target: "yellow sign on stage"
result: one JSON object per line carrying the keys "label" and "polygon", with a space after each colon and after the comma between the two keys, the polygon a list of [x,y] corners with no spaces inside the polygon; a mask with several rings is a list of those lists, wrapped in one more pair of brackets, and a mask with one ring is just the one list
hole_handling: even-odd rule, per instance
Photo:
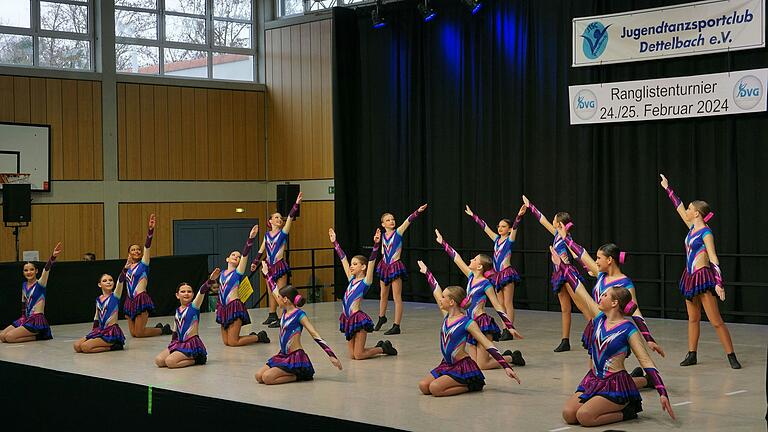
{"label": "yellow sign on stage", "polygon": [[248,298],[253,294],[254,290],[252,286],[248,277],[244,276],[239,285],[238,292],[238,297],[244,304]]}

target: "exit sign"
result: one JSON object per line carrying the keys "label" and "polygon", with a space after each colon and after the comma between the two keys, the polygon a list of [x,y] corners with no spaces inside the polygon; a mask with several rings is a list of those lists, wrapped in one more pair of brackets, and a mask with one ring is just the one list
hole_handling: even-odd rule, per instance
{"label": "exit sign", "polygon": [[335,194],[335,186],[329,186],[328,189],[328,194],[330,195]]}

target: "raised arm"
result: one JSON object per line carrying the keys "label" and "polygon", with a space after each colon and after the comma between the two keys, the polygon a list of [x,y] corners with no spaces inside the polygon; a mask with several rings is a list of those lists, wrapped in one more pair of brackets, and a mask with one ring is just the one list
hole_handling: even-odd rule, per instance
{"label": "raised arm", "polygon": [[424,204],[421,206],[411,214],[408,217],[397,229],[397,231],[401,236],[405,232],[412,222],[414,222],[426,209],[428,205]]}
{"label": "raised arm", "polygon": [[[439,307],[440,304],[443,299],[442,290],[439,284],[436,280],[431,272],[427,267],[424,262],[419,260],[417,263],[419,267],[421,273],[425,275],[427,279],[429,285],[432,290],[433,295]],[[441,311],[444,316],[448,313],[440,308]]]}
{"label": "raised arm", "polygon": [[532,214],[539,222],[543,226],[553,235],[555,234],[555,229],[545,216],[534,206],[524,194],[522,198],[526,206],[530,209]]}
{"label": "raised arm", "polygon": [[561,228],[560,235],[563,239],[566,245],[576,258],[590,274],[594,276],[598,275],[599,269],[595,261],[583,247],[576,243],[568,233],[573,224],[569,222],[565,227]]}
{"label": "raised arm", "polygon": [[56,244],[56,245],[48,261],[47,261],[39,279],[39,284],[47,288],[47,283],[50,271],[56,260],[58,256],[62,251],[61,242]]}
{"label": "raised arm", "polygon": [[435,228],[436,240],[439,244],[441,244],[446,252],[465,276],[469,276],[471,271],[460,255],[445,241],[439,231]]}
{"label": "raised arm", "polygon": [[380,249],[381,230],[377,229],[374,235],[373,240],[374,244],[370,255],[368,260],[367,269],[366,275],[364,281],[369,287],[372,283],[375,270],[376,262]]}
{"label": "raised arm", "polygon": [[349,261],[345,253],[337,241],[336,235],[335,231],[331,228],[329,228],[329,237],[330,241],[334,246],[335,251],[342,264],[347,279],[349,279],[351,275]]}
{"label": "raised arm", "polygon": [[682,203],[680,199],[671,188],[669,185],[668,179],[662,174],[660,174],[661,180],[661,187],[665,190],[675,209],[682,219],[686,226],[690,228],[694,223],[688,219],[686,215],[685,208]]}
{"label": "raised arm", "polygon": [[299,191],[296,201],[292,207],[288,215],[285,223],[283,227],[283,231],[287,234],[290,230],[292,222],[295,218],[296,213],[298,212],[299,206],[303,198],[303,193]]}
{"label": "raised arm", "polygon": [[151,254],[150,250],[156,224],[156,218],[155,214],[151,214],[149,218],[148,226],[148,230],[145,242],[142,259],[143,263],[148,266],[150,262]]}
{"label": "raised arm", "polygon": [[130,264],[131,263],[130,256],[127,261],[118,278],[117,283],[114,290],[114,295],[119,299],[121,298]]}
{"label": "raised arm", "polygon": [[[565,274],[567,280],[571,287],[575,287],[573,299],[577,306],[585,315],[589,319],[593,319],[599,312],[598,306],[585,287],[581,282],[571,267],[567,267]],[[552,261],[556,266],[560,266],[562,264],[562,260],[552,246],[550,246]]]}
{"label": "raised arm", "polygon": [[527,211],[528,208],[524,203],[519,210],[516,216],[510,231],[509,237],[511,241],[515,241],[520,222],[521,222],[524,215]]}
{"label": "raised arm", "polygon": [[710,264],[714,274],[716,285],[716,292],[721,301],[725,301],[725,293],[723,285],[722,274],[719,264],[719,259],[716,254],[713,236],[711,233],[706,233],[703,238]]}
{"label": "raised arm", "polygon": [[468,205],[465,205],[465,213],[471,217],[476,224],[478,224],[490,239],[495,241],[498,236],[498,234],[490,228],[488,227],[486,222],[476,214],[472,211]]}
{"label": "raised arm", "polygon": [[241,258],[236,269],[237,273],[241,275],[244,275],[248,266],[248,257],[251,251],[254,241],[255,237],[258,235],[259,227],[258,225],[254,225],[251,230],[248,238],[241,253]]}
{"label": "raised arm", "polygon": [[502,366],[507,376],[515,380],[520,384],[520,380],[515,373],[513,369],[493,344],[482,332],[479,327],[475,322],[471,322],[467,330],[477,341],[479,345],[486,349],[489,354]]}
{"label": "raised arm", "polygon": [[328,344],[322,339],[320,335],[311,323],[308,317],[305,315],[301,318],[300,322],[307,331],[313,338],[318,345],[325,351],[329,358],[332,364],[340,370],[342,370],[342,365],[338,358]]}
{"label": "raised arm", "polygon": [[194,307],[199,310],[204,300],[205,296],[210,290],[211,287],[215,282],[218,278],[220,274],[220,268],[217,267],[209,276],[209,278],[202,284],[197,293],[193,301]]}
{"label": "raised arm", "polygon": [[676,418],[669,401],[668,394],[660,375],[657,370],[654,363],[646,350],[646,346],[641,336],[637,333],[633,333],[629,339],[630,348],[635,355],[638,361],[646,374],[646,378],[651,386],[655,388],[659,394],[663,411],[666,411],[674,421]]}

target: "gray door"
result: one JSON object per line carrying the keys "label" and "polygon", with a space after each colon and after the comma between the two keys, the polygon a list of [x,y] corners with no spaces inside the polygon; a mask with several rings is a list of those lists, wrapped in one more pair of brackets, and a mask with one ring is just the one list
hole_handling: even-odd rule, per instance
{"label": "gray door", "polygon": [[[241,251],[246,241],[251,228],[258,223],[258,219],[230,219],[226,220],[174,220],[174,255],[203,254],[208,254],[209,272],[216,267],[226,268],[225,258],[234,250]],[[254,254],[258,249],[259,245],[258,243],[254,245]]]}

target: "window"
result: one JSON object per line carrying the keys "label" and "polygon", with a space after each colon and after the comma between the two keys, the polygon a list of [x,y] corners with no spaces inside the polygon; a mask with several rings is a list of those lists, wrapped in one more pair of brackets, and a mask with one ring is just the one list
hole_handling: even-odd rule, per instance
{"label": "window", "polygon": [[332,8],[338,6],[344,6],[355,5],[365,3],[371,3],[376,0],[277,0],[277,9],[279,17],[284,17],[301,14],[308,12],[319,11]]}
{"label": "window", "polygon": [[5,64],[83,70],[93,70],[94,33],[92,0],[3,0],[0,10],[0,63]]}
{"label": "window", "polygon": [[115,0],[116,51],[117,69],[118,73],[128,73],[220,79],[254,81],[255,57],[253,0]]}

